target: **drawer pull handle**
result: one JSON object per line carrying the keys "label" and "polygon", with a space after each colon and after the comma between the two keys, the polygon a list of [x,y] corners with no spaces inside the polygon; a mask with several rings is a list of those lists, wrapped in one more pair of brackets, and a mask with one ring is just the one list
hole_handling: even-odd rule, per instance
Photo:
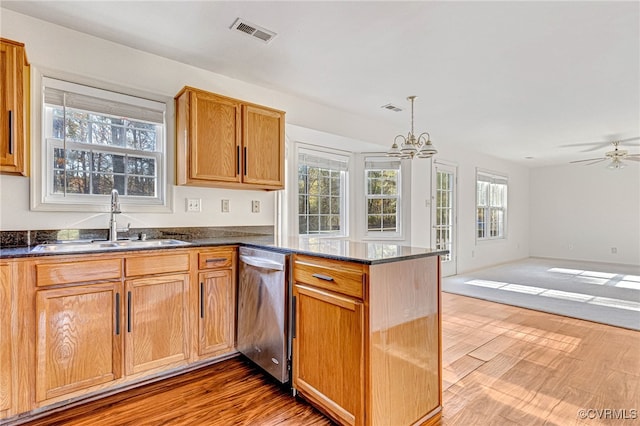
{"label": "drawer pull handle", "polygon": [[206,263],[214,263],[223,262],[227,260],[226,258],[210,258],[205,260]]}
{"label": "drawer pull handle", "polygon": [[311,275],[314,277],[325,281],[334,281],[334,278],[326,275],[315,273]]}

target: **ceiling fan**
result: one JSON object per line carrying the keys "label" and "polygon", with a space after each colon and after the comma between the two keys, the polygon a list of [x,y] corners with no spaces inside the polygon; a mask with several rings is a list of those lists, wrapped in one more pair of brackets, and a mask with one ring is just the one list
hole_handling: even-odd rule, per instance
{"label": "ceiling fan", "polygon": [[[588,163],[585,165],[590,165],[609,160],[612,161],[607,166],[607,168],[614,169],[620,169],[626,166],[622,159],[640,162],[640,154],[629,154],[627,150],[619,149],[620,144],[640,139],[640,137],[635,137],[606,143],[607,144],[612,144],[614,148],[613,150],[606,152],[604,157],[595,158],[571,161],[570,163]],[[587,144],[582,145],[601,145],[605,142],[597,142],[599,143]],[[636,144],[628,144],[631,145],[638,145]]]}

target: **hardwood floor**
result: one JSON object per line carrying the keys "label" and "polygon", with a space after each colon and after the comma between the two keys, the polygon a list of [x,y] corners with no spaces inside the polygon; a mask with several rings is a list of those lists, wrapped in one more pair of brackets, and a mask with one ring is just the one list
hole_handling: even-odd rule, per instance
{"label": "hardwood floor", "polygon": [[[622,424],[637,424],[640,408],[640,332],[449,294],[443,292],[443,425],[587,425],[612,424],[614,414],[596,410],[617,410],[615,415],[628,417]],[[580,409],[588,410],[587,419],[579,419]]]}
{"label": "hardwood floor", "polygon": [[[638,424],[640,405],[640,332],[633,331],[450,294],[443,293],[443,410],[442,425],[561,425]],[[76,407],[30,423],[36,425],[331,425],[330,421],[303,401],[295,399],[240,358],[235,358],[192,373]],[[589,410],[587,419],[579,419],[579,409]],[[610,420],[622,417],[627,420]]]}

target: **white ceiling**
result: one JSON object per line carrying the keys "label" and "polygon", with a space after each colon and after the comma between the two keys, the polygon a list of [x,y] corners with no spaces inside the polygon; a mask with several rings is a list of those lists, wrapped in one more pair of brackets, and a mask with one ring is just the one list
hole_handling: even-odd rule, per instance
{"label": "white ceiling", "polygon": [[[83,1],[35,1],[15,2],[2,0],[3,7],[99,37],[262,86],[269,87],[376,120],[387,120],[405,134],[409,128],[409,106],[405,96],[417,95],[415,117],[416,131],[429,131],[436,146],[465,147],[531,166],[563,163],[572,160],[596,157],[609,149],[594,145],[576,146],[572,145],[640,136],[640,2],[514,2],[430,2],[356,1],[352,2],[220,1]],[[279,34],[269,45],[228,28],[238,16]],[[379,107],[390,102],[406,109],[398,114]]]}

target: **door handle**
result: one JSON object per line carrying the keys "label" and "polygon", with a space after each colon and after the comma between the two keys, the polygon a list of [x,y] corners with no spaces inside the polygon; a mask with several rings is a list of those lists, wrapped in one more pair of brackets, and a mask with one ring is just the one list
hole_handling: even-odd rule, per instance
{"label": "door handle", "polygon": [[128,291],[127,294],[127,332],[131,332],[132,331],[131,312],[132,299],[132,295],[131,291]]}
{"label": "door handle", "polygon": [[244,169],[244,174],[246,177],[247,173],[247,147],[244,147],[243,163]]}
{"label": "door handle", "polygon": [[236,146],[237,150],[236,155],[236,159],[237,173],[239,176],[240,172],[240,146]]}
{"label": "door handle", "polygon": [[13,156],[14,146],[14,128],[13,111],[9,109],[8,114],[8,131],[9,149],[8,153]]}
{"label": "door handle", "polygon": [[115,296],[115,313],[116,317],[115,326],[115,333],[116,335],[120,335],[120,294],[118,291]]}
{"label": "door handle", "polygon": [[204,284],[202,281],[200,284],[200,318],[204,318]]}

